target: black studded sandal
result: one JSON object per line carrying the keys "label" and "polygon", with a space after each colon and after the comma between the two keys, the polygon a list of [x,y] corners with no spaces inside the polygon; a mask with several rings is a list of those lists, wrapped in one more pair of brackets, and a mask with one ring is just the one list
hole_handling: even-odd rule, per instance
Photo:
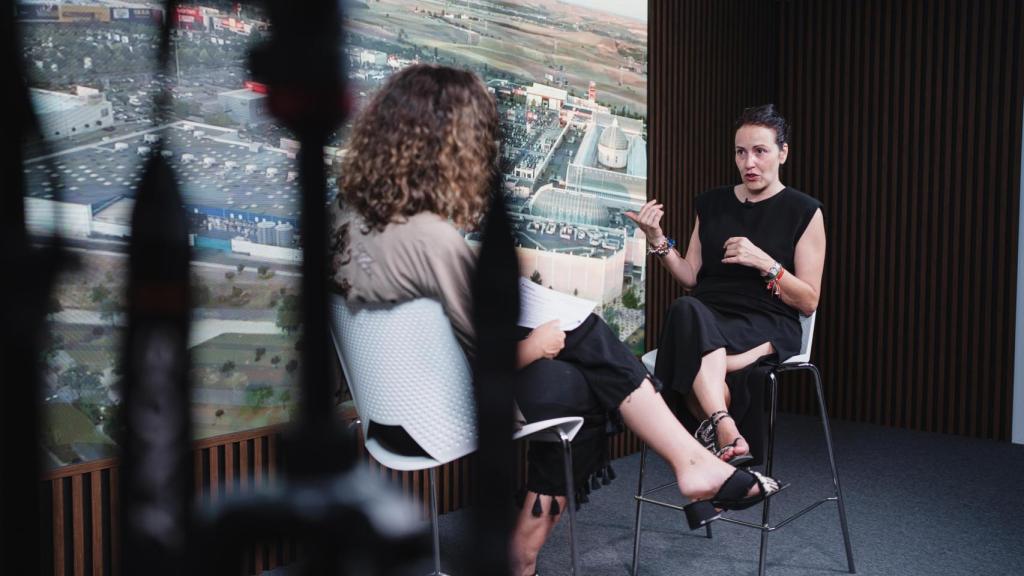
{"label": "black studded sandal", "polygon": [[[693,501],[683,507],[690,529],[694,530],[720,518],[722,511],[747,509],[776,494],[789,486],[781,484],[776,480],[754,471],[736,469],[733,473],[710,499]],[[757,495],[747,496],[747,492],[756,484],[760,487]]]}
{"label": "black studded sandal", "polygon": [[[727,450],[735,448],[742,437],[740,435],[730,443],[723,446],[719,446],[717,438],[717,427],[721,420],[727,417],[731,419],[732,417],[727,411],[721,410],[710,415],[708,419],[703,421],[694,433],[695,438],[707,449],[713,453],[716,457],[720,458]],[[753,461],[753,456],[749,454],[739,455],[735,456],[726,462],[736,467],[740,467]]]}

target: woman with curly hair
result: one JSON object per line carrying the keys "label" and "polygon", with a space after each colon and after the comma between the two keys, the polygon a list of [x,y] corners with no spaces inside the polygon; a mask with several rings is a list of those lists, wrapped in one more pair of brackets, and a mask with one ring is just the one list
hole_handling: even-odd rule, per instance
{"label": "woman with curly hair", "polygon": [[[392,76],[357,119],[339,179],[339,201],[332,204],[331,242],[333,287],[351,302],[384,304],[424,297],[440,300],[467,355],[474,355],[471,280],[476,256],[457,230],[475,228],[483,213],[498,152],[499,127],[496,104],[479,78],[467,71],[428,65],[413,65]],[[570,415],[598,416],[617,409],[626,425],[672,465],[682,494],[693,501],[685,508],[692,528],[717,518],[717,510],[749,507],[778,491],[777,481],[729,466],[709,453],[685,430],[665,404],[652,377],[600,318],[592,314],[579,328],[563,333],[556,320],[524,333],[517,350],[518,378],[514,395],[527,421]],[[565,506],[566,487],[561,479],[560,459],[547,457],[539,446],[530,448],[526,502],[518,516],[510,545],[514,575],[534,575],[538,553]],[[418,448],[403,430],[379,430],[389,444],[416,453]],[[601,462],[573,443],[579,464],[575,478],[584,478]]]}

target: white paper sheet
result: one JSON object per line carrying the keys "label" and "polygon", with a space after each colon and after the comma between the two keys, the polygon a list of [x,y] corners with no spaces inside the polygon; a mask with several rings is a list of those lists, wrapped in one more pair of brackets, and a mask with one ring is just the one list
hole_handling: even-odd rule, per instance
{"label": "white paper sheet", "polygon": [[520,315],[518,324],[523,327],[534,328],[549,321],[556,319],[560,320],[560,330],[569,331],[579,326],[593,311],[596,306],[597,302],[562,293],[539,285],[524,277],[520,277],[519,282],[520,304]]}

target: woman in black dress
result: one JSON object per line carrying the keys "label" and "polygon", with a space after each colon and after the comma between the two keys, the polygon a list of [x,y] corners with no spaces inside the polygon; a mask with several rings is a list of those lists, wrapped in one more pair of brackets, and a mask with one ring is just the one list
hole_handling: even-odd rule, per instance
{"label": "woman in black dress", "polygon": [[786,122],[771,105],[746,109],[735,124],[735,162],[743,182],[703,192],[695,201],[697,216],[685,256],[679,253],[660,227],[663,205],[652,199],[637,213],[627,213],[644,231],[651,248],[676,279],[693,294],[676,300],[670,309],[661,340],[655,374],[666,385],[685,396],[688,409],[697,417],[706,419],[696,435],[722,459],[737,465],[751,461],[750,448],[729,412],[731,397],[725,376],[753,364],[762,357],[773,356],[784,360],[800,351],[801,331],[798,314],[811,315],[818,305],[826,245],[826,238],[820,201],[783,184],[778,175],[789,154]]}

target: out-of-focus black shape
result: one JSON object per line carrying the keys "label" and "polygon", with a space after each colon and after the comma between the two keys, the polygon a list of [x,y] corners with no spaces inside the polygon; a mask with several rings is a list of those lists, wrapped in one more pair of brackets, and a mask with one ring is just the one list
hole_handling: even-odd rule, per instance
{"label": "out-of-focus black shape", "polygon": [[225,500],[205,513],[195,540],[200,544],[199,564],[189,574],[216,576],[239,573],[239,563],[246,547],[257,542],[274,541],[278,538],[291,538],[299,544],[299,560],[287,570],[290,575],[371,576],[422,576],[423,560],[429,558],[430,538],[421,519],[419,507],[401,497],[386,483],[363,467],[355,467],[346,473],[322,478],[287,481],[250,495]]}
{"label": "out-of-focus black shape", "polygon": [[325,138],[348,115],[350,104],[344,85],[341,27],[342,19],[338,0],[316,0],[305,2],[299,11],[291,0],[267,0],[267,4],[273,29],[269,42],[254,48],[250,54],[249,63],[253,79],[268,86],[268,105],[273,116],[299,136],[319,135]]}
{"label": "out-of-focus black shape", "polygon": [[415,562],[429,557],[430,540],[417,508],[356,464],[354,438],[338,421],[328,363],[330,345],[328,333],[326,183],[323,149],[328,137],[347,111],[341,66],[341,16],[337,0],[317,0],[303,3],[300,11],[292,1],[272,0],[267,3],[272,29],[270,41],[253,52],[250,62],[254,79],[267,85],[270,112],[295,133],[301,144],[298,160],[302,195],[301,234],[303,251],[302,282],[303,335],[300,409],[296,420],[283,435],[281,452],[286,456],[284,479],[260,493],[227,500],[203,516],[198,538],[203,543],[196,572],[214,575],[237,574],[243,547],[267,538],[292,537],[299,546],[299,561],[290,574],[367,574],[392,575],[407,574]]}
{"label": "out-of-focus black shape", "polygon": [[473,510],[474,523],[472,553],[466,558],[470,567],[466,573],[496,575],[509,574],[508,546],[512,523],[511,506],[513,499],[513,450],[511,437],[513,428],[513,380],[515,370],[516,328],[519,314],[518,265],[505,206],[502,199],[499,177],[495,175],[476,272],[473,283],[474,323],[477,336],[477,354],[474,364],[474,375],[479,431],[479,444],[475,484],[479,498]]}
{"label": "out-of-focus black shape", "polygon": [[[126,574],[176,575],[185,573],[190,553],[194,499],[188,341],[191,311],[189,269],[191,256],[184,202],[171,169],[162,155],[162,139],[146,163],[133,208],[126,297],[127,329],[124,337],[122,395],[123,427],[117,434],[122,453],[120,493],[121,571]],[[166,0],[157,69],[165,71],[174,0]],[[166,113],[166,105],[157,107],[158,117]]]}
{"label": "out-of-focus black shape", "polygon": [[122,450],[121,527],[123,538],[122,570],[126,574],[170,575],[183,573],[188,549],[193,499],[192,435],[190,413],[188,337],[190,320],[188,227],[182,199],[172,173],[159,152],[148,159],[133,210],[127,293],[128,326],[125,334],[123,396],[124,426],[119,441]]}
{"label": "out-of-focus black shape", "polygon": [[47,334],[45,318],[48,299],[61,264],[60,237],[51,238],[46,247],[31,246],[27,232],[24,209],[25,180],[23,170],[23,144],[30,135],[38,136],[37,126],[30,102],[25,74],[21,65],[20,36],[16,28],[13,9],[4,9],[0,15],[0,57],[2,64],[0,72],[5,80],[4,100],[7,120],[5,135],[9,145],[0,162],[0,269],[7,273],[7,281],[0,283],[0,366],[3,374],[0,386],[0,440],[2,444],[0,474],[0,532],[4,534],[2,549],[4,559],[17,559],[27,574],[40,574],[40,502],[38,498],[41,473],[40,430],[41,351]]}
{"label": "out-of-focus black shape", "polygon": [[301,233],[303,253],[303,281],[302,285],[303,335],[300,416],[284,440],[292,477],[314,476],[339,472],[353,464],[354,458],[348,432],[340,427],[334,407],[333,387],[329,379],[329,336],[327,322],[327,266],[326,173],[323,158],[323,149],[328,137],[346,113],[341,54],[341,17],[338,0],[321,0],[305,3],[302,10],[297,10],[291,1],[272,0],[267,4],[273,29],[269,42],[253,51],[250,60],[253,78],[268,85],[268,103],[271,113],[283,124],[295,132],[301,145],[298,157],[300,184],[302,192]]}

